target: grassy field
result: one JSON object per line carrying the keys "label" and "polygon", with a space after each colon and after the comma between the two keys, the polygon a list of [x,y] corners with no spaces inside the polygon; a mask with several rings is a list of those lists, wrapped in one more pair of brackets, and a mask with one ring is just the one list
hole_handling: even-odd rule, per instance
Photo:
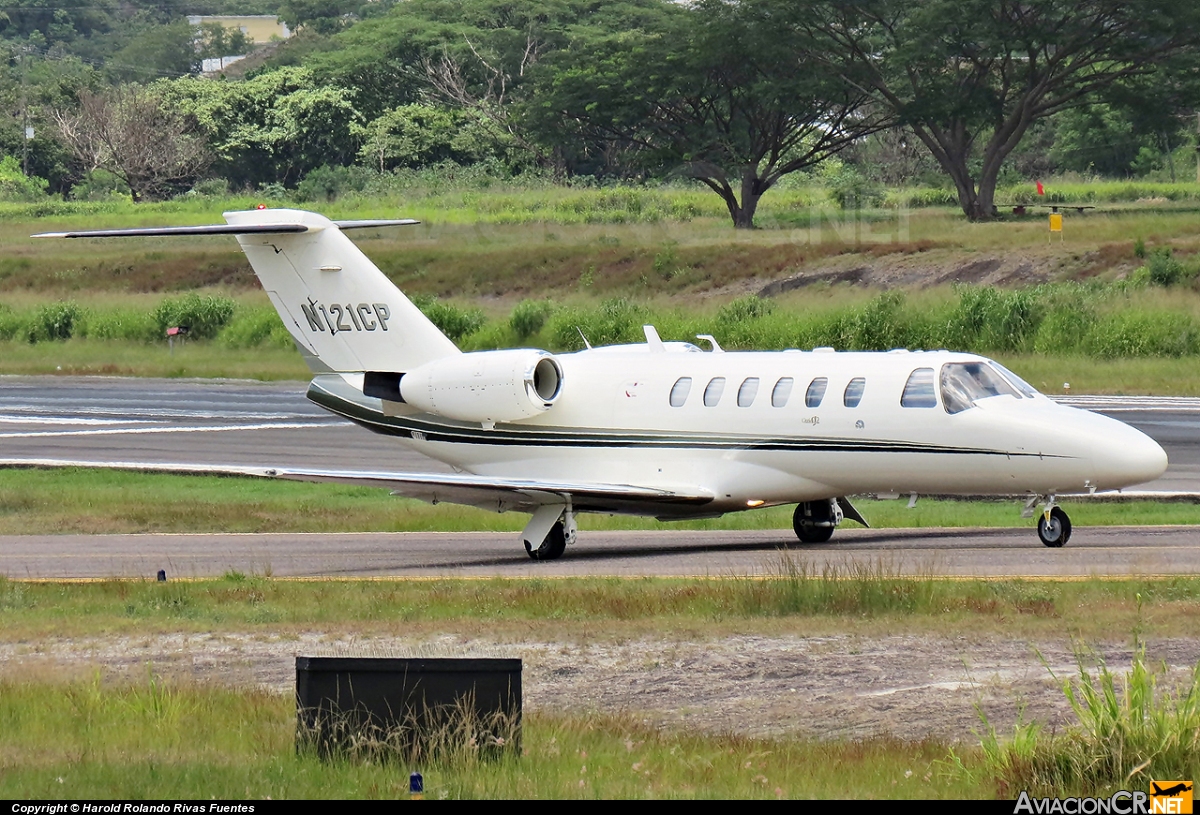
{"label": "grassy field", "polygon": [[885,566],[861,570],[811,569],[798,557],[781,554],[777,572],[764,578],[640,578],[368,580],[294,580],[230,573],[219,579],[167,582],[120,580],[67,584],[0,579],[0,602],[8,641],[34,643],[56,636],[78,638],[182,632],[241,632],[286,636],[312,630],[340,634],[418,637],[444,632],[479,633],[482,625],[491,637],[621,639],[645,635],[701,637],[751,633],[805,635],[840,633],[876,635],[900,631],[946,636],[997,633],[1017,639],[1074,636],[1083,641],[1112,640],[1114,632],[1135,631],[1159,638],[1194,635],[1194,618],[1200,610],[1200,579],[1194,577],[1069,581],[1006,580],[970,581],[890,576]]}
{"label": "grassy field", "polygon": [[[402,799],[408,795],[408,771],[423,771],[426,799],[439,799],[822,798],[973,798],[994,795],[994,785],[949,772],[946,746],[935,743],[906,744],[883,739],[834,745],[797,739],[759,739],[659,731],[633,717],[530,713],[523,719],[521,756],[490,760],[467,748],[437,762],[324,760],[294,747],[296,728],[294,701],[276,694],[164,683],[152,678],[142,685],[106,688],[100,680],[59,683],[0,681],[0,797],[61,800],[65,798],[222,800],[335,798]],[[967,760],[975,767],[983,763],[972,751]]]}
{"label": "grassy field", "polygon": [[[380,761],[362,755],[325,762],[295,745],[295,707],[290,695],[159,676],[152,667],[120,676],[78,664],[47,670],[9,660],[0,669],[0,794],[10,798],[403,798],[408,771],[423,771],[428,798],[1012,798],[1021,788],[1042,795],[1098,794],[1145,787],[1147,778],[1192,778],[1200,767],[1200,675],[1173,694],[1158,686],[1158,673],[1137,645],[1129,671],[1080,661],[1079,674],[1062,684],[1077,721],[1054,734],[1029,723],[1002,737],[981,722],[979,745],[873,737],[859,740],[766,739],[655,727],[639,715],[535,710],[523,719],[522,754],[488,759],[465,738],[434,758]],[[1119,630],[1158,640],[1195,634],[1192,622],[1200,608],[1200,579],[1071,582],[895,580],[880,574],[814,574],[793,570],[765,580],[639,580],[345,581],[302,583],[230,574],[221,579],[190,582],[119,581],[72,585],[0,581],[5,640],[33,647],[51,637],[101,638],[194,632],[286,637],[299,630],[418,637],[434,632],[487,630],[492,637],[584,636],[590,641],[686,631],[690,638],[782,630],[794,634],[937,631],[939,636],[1073,637],[1108,640]]]}
{"label": "grassy field", "polygon": [[[759,230],[734,232],[705,193],[687,189],[455,188],[440,192],[414,187],[404,199],[345,199],[319,207],[337,218],[416,215],[426,221],[418,227],[357,236],[364,250],[402,288],[442,316],[435,319],[467,350],[524,345],[571,351],[579,344],[577,325],[595,342],[638,341],[642,322],[654,322],[668,340],[712,332],[729,348],[838,347],[951,347],[994,354],[1049,393],[1070,381],[1073,392],[1200,394],[1192,363],[1200,354],[1200,189],[1062,184],[1063,199],[1107,202],[1101,211],[1069,215],[1068,240],[1047,245],[1042,216],[971,225],[949,206],[911,208],[898,190],[890,208],[847,213],[829,206],[821,190],[802,186],[774,191],[765,201]],[[0,372],[304,379],[306,372],[238,249],[230,240],[193,238],[91,241],[31,240],[33,231],[218,221],[222,209],[254,206],[252,199],[197,199],[153,205],[67,203],[0,207]],[[164,338],[164,305],[191,291],[224,300],[230,309],[213,340],[194,341],[169,353]],[[770,283],[812,270],[861,268],[904,271],[901,294],[880,296],[883,284],[836,283],[837,276],[773,297],[764,308],[737,299]],[[987,302],[969,298],[971,289],[921,283],[922,269],[944,281],[953,270],[1016,255],[1025,259],[1026,278],[1010,280],[1008,293]],[[1170,287],[1121,284],[1153,254],[1170,249],[1178,278]],[[517,322],[518,306],[537,313],[535,322]],[[62,308],[73,314],[63,328]]]}

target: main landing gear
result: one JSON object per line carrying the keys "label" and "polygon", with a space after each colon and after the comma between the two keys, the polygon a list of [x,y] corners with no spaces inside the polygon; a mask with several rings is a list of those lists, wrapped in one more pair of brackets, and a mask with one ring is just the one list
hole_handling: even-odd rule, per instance
{"label": "main landing gear", "polygon": [[845,519],[853,520],[869,528],[869,524],[845,497],[798,503],[793,516],[793,528],[798,539],[803,543],[823,543],[829,541],[834,530]]}
{"label": "main landing gear", "polygon": [[577,530],[571,505],[567,503],[541,506],[533,515],[522,534],[525,549],[531,559],[542,561],[555,560],[563,555],[568,544],[575,541]]}
{"label": "main landing gear", "polygon": [[[1072,530],[1072,526],[1068,516],[1064,510],[1056,504],[1054,495],[1047,496],[1045,507],[1038,518],[1037,527],[1038,536],[1044,545],[1051,548],[1058,548],[1063,546],[1069,541]],[[1023,517],[1028,517],[1032,514],[1033,508],[1039,498],[1034,495],[1027,503]]]}

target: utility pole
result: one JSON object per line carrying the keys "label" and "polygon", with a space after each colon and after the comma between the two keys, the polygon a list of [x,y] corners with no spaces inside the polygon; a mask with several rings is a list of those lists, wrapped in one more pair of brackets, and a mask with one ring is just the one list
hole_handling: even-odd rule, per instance
{"label": "utility pole", "polygon": [[31,45],[18,46],[18,56],[21,72],[21,107],[23,136],[22,147],[22,172],[27,178],[29,174],[29,143],[33,136],[33,128],[29,125],[27,95],[28,61]]}

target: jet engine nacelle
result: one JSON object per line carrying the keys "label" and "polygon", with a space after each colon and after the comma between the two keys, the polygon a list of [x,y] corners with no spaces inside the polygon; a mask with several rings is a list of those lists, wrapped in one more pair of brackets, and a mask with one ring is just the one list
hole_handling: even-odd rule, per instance
{"label": "jet engine nacelle", "polygon": [[552,407],[562,390],[562,370],[558,361],[549,353],[532,348],[466,353],[430,362],[404,374],[399,383],[400,394],[404,402],[425,411],[456,420],[485,423],[505,422],[531,417]]}

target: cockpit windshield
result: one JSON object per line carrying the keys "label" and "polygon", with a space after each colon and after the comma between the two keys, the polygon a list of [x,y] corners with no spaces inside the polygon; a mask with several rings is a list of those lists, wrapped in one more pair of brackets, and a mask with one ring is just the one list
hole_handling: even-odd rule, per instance
{"label": "cockpit windshield", "polygon": [[1028,398],[1032,398],[1038,394],[1038,391],[1030,384],[1004,366],[993,360],[989,363],[995,368],[1023,395]]}
{"label": "cockpit windshield", "polygon": [[1022,396],[1011,383],[1001,373],[986,362],[980,361],[958,363],[947,363],[942,368],[940,382],[943,404],[947,413],[954,414],[975,406],[977,400],[1003,395],[1008,395],[1018,399]]}

